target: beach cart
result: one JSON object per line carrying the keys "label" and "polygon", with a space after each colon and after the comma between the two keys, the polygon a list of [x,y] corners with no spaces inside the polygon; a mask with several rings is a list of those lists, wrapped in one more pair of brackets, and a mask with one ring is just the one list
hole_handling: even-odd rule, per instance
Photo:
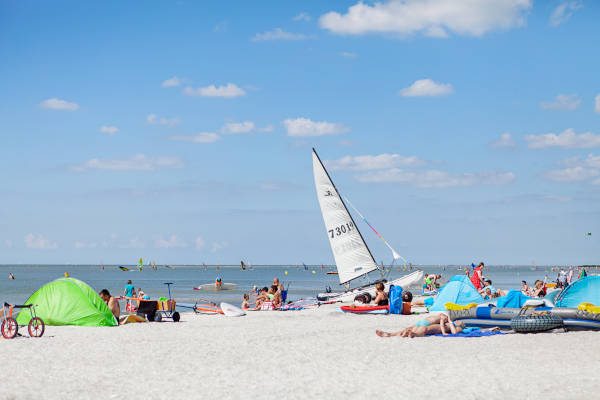
{"label": "beach cart", "polygon": [[31,304],[27,305],[12,305],[5,302],[3,308],[0,309],[1,329],[2,336],[6,339],[11,339],[17,336],[19,326],[15,318],[13,318],[13,309],[28,309],[31,316],[31,318],[27,326],[30,337],[42,337],[45,330],[45,325],[42,319],[38,317],[35,312],[35,305]]}
{"label": "beach cart", "polygon": [[169,318],[176,322],[180,321],[180,314],[176,310],[176,302],[172,297],[170,287],[173,283],[171,282],[166,282],[165,285],[167,285],[169,298],[166,300],[157,300],[157,307],[154,321],[160,322],[164,318]]}

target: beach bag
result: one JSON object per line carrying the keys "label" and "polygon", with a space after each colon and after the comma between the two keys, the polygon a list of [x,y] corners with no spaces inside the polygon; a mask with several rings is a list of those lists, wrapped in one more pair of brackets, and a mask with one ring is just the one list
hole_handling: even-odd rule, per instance
{"label": "beach bag", "polygon": [[391,285],[389,291],[389,314],[401,314],[403,310],[402,297],[402,292],[403,290],[401,286]]}

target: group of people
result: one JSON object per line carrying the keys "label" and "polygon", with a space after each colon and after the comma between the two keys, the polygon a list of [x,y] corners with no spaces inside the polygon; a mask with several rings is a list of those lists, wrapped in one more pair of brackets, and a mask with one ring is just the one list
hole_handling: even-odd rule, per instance
{"label": "group of people", "polygon": [[526,281],[523,280],[521,283],[521,292],[525,295],[529,297],[537,297],[541,298],[545,297],[547,293],[546,286],[542,280],[536,280],[533,287],[529,286]]}
{"label": "group of people", "polygon": [[[123,296],[127,298],[127,302],[126,311],[135,311],[135,307],[133,304],[132,299],[137,297],[138,299],[142,299],[146,300],[150,299],[150,296],[146,295],[140,287],[136,290],[131,280],[128,280],[123,292]],[[119,320],[121,311],[120,309],[120,305],[117,298],[113,297],[110,293],[108,289],[102,289],[99,293],[99,295],[104,302],[105,302],[112,313],[115,317],[118,322]],[[139,300],[138,303],[139,306]]]}
{"label": "group of people", "polygon": [[436,291],[440,288],[441,284],[441,275],[429,274],[425,274],[424,276],[423,287],[423,292],[431,292]]}
{"label": "group of people", "polygon": [[[241,308],[244,310],[272,310],[277,309],[283,305],[287,296],[287,292],[284,288],[284,285],[280,282],[278,278],[274,278],[271,286],[266,286],[259,290],[256,285],[250,294],[244,294]],[[251,302],[251,295],[254,297],[253,302]]]}

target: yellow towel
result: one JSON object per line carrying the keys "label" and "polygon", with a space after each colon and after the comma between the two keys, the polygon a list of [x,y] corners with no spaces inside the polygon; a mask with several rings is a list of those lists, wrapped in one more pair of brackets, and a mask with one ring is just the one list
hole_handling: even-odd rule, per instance
{"label": "yellow towel", "polygon": [[577,308],[580,310],[585,311],[591,313],[600,313],[600,306],[596,306],[591,303],[581,303]]}
{"label": "yellow towel", "polygon": [[467,305],[460,305],[453,303],[445,303],[444,306],[447,310],[451,310],[458,311],[472,308],[477,306],[477,304],[475,303],[470,303]]}

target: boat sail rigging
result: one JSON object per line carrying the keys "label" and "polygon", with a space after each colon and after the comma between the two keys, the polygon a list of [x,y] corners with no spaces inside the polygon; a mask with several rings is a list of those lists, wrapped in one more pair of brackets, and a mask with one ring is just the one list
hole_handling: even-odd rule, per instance
{"label": "boat sail rigging", "polygon": [[340,284],[344,284],[379,268],[338,191],[313,147],[313,168],[314,178],[317,195],[330,244],[337,267]]}

